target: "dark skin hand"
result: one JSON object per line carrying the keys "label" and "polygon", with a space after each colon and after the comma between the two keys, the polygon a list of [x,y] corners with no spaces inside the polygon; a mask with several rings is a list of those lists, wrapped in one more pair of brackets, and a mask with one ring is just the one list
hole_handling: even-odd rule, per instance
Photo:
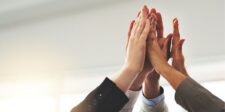
{"label": "dark skin hand", "polygon": [[[168,60],[172,55],[173,60],[172,61],[172,66],[179,71],[186,75],[188,75],[184,65],[184,57],[182,51],[182,47],[184,40],[185,39],[180,39],[178,19],[177,21],[176,17],[173,21],[173,27],[174,31],[165,38],[163,32],[164,31],[162,18],[161,14],[154,9],[150,9],[150,14],[154,13],[156,15],[157,21],[156,32],[157,30],[157,38],[160,48],[162,49],[164,48],[163,53],[164,51],[165,58],[166,56]],[[160,89],[159,80],[160,76],[153,68],[148,58],[146,58],[144,68],[140,75],[136,78],[130,88],[130,90],[136,91],[141,89],[142,83],[144,80],[144,85],[143,90],[144,96],[150,99],[153,98],[154,98],[160,95]],[[128,33],[128,42],[129,40],[130,32],[133,26],[134,22],[135,21],[132,21]],[[173,41],[172,52],[170,52],[171,38],[173,38]],[[163,47],[163,46],[167,46],[168,47]]]}
{"label": "dark skin hand", "polygon": [[156,34],[156,26],[153,25],[150,30],[149,34],[150,38],[148,38],[147,43],[148,48],[147,48],[149,56],[149,60],[150,59],[153,66],[157,73],[158,73],[164,77],[171,85],[175,90],[176,90],[179,85],[180,85],[182,81],[184,81],[187,77],[180,72],[178,71],[168,64],[167,59],[165,55],[164,51],[166,48],[166,46],[163,46],[163,48],[161,48],[158,42],[158,40]]}
{"label": "dark skin hand", "polygon": [[[160,95],[160,89],[159,80],[160,76],[154,69],[153,72],[152,72],[148,75],[147,76],[145,80],[144,79],[144,83],[143,92],[145,97],[151,99],[156,97]],[[165,39],[163,32],[164,28],[163,27],[163,23],[161,14],[154,9],[152,9],[151,12],[156,15],[157,21],[156,29],[157,33],[157,36],[158,42],[161,48],[163,49],[163,45],[164,47],[164,54],[167,58],[168,60],[170,57],[170,49],[172,34],[169,34]]]}
{"label": "dark skin hand", "polygon": [[176,17],[173,21],[173,32],[172,47],[172,66],[177,70],[181,72],[187,76],[188,76],[188,74],[186,70],[184,62],[185,62],[184,56],[182,51],[182,47],[185,40],[184,39],[180,39],[179,27],[179,23],[177,18]]}

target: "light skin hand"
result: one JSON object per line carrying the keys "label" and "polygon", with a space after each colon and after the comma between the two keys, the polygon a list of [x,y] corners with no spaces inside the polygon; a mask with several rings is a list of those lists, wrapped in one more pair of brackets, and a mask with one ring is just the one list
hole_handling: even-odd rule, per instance
{"label": "light skin hand", "polygon": [[[149,73],[153,71],[153,68],[151,64],[148,59],[149,58],[145,58],[144,67],[143,69],[138,76],[137,76],[129,89],[129,90],[136,91],[140,90],[142,86],[142,84],[145,78]],[[128,42],[130,37],[134,22],[133,20],[130,25],[130,27],[128,31],[128,39],[127,43]],[[140,14],[140,11],[137,16],[137,18]],[[126,48],[127,50],[127,45]]]}
{"label": "light skin hand", "polygon": [[150,26],[148,18],[147,20],[148,10],[146,6],[144,6],[141,11],[141,12],[140,16],[136,19],[131,32],[127,47],[126,59],[121,71],[116,75],[113,80],[122,91],[126,92],[129,87],[138,74],[143,70],[145,57],[146,53],[146,44],[147,36],[151,26]]}
{"label": "light skin hand", "polygon": [[[161,89],[160,88],[159,84],[157,84],[159,81],[159,79],[160,75],[156,73],[152,66],[149,60],[146,55],[144,67],[143,71],[138,76],[134,81],[130,88],[130,90],[137,91],[141,89],[143,81],[148,82],[148,87],[146,86],[144,87],[151,88],[157,88],[157,90]],[[157,15],[159,19],[156,20],[158,20],[157,23],[157,30],[158,36],[157,34],[158,41],[162,47],[163,41],[164,43],[166,39],[170,39],[169,43],[170,43],[172,35],[170,35],[166,38],[163,37],[163,25],[161,15],[160,13],[156,13],[156,11],[153,7],[153,9],[149,10],[150,11],[149,15],[153,13]],[[130,25],[130,27],[128,33],[128,42],[129,40],[129,39],[133,25],[134,21],[132,21]],[[153,91],[155,95],[155,93],[160,93],[160,91],[156,91],[151,90],[152,93]],[[170,44],[168,44],[169,46],[168,45],[168,50],[166,51],[171,51],[169,50],[170,48]],[[152,84],[150,85],[149,86],[150,80]],[[140,14],[139,12],[137,16],[141,15]],[[153,87],[149,87],[151,86],[155,86]],[[158,86],[156,87],[155,87],[156,85]],[[159,27],[158,25],[159,23]],[[146,77],[147,75],[147,79]],[[153,82],[155,83],[152,83]]]}

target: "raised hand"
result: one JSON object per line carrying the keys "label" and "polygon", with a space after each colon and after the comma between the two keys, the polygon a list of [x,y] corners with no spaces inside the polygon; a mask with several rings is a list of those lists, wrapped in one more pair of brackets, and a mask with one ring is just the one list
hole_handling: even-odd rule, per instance
{"label": "raised hand", "polygon": [[133,68],[131,69],[136,69],[136,71],[141,72],[143,70],[145,57],[146,47],[146,41],[148,33],[150,29],[150,27],[149,20],[147,18],[148,14],[148,10],[146,6],[144,6],[139,17],[136,19],[131,32],[127,47],[127,55],[125,63],[128,66]]}
{"label": "raised hand", "polygon": [[146,42],[149,31],[151,27],[150,24],[148,17],[148,10],[147,6],[144,6],[141,11],[140,15],[138,16],[133,24],[132,29],[130,33],[129,39],[128,41],[126,54],[126,58],[122,71],[119,72],[121,73],[118,73],[116,78],[114,78],[114,81],[117,85],[121,89],[125,92],[130,86],[137,75],[139,75],[141,71],[142,71],[144,67],[144,63],[146,54]]}
{"label": "raised hand", "polygon": [[[156,30],[156,25],[157,21],[156,16],[155,14],[151,14],[150,18],[149,16],[150,22],[150,23],[152,26],[149,33],[149,37],[147,41],[147,48],[148,56],[151,62],[151,63],[156,71],[159,73],[160,73],[161,67],[165,66],[167,64],[167,60],[165,54],[164,52],[163,54],[163,50],[161,50],[159,43],[158,45],[158,40],[156,34],[157,33]],[[167,46],[163,46],[165,47]],[[164,49],[166,48],[162,48]]]}
{"label": "raised hand", "polygon": [[184,39],[180,39],[179,27],[179,23],[177,18],[176,17],[173,21],[173,32],[172,47],[172,66],[177,70],[181,72],[186,75],[188,75],[187,71],[186,70],[184,62],[185,60],[183,55],[182,48],[184,41]]}
{"label": "raised hand", "polygon": [[[153,8],[150,12],[150,13],[155,15],[157,19],[156,32],[157,32],[156,34],[159,45],[161,49],[164,48],[163,52],[167,59],[167,60],[171,57],[170,48],[171,44],[172,34],[169,34],[165,39],[164,34],[164,32],[163,34],[164,30],[163,23],[161,14],[154,9]],[[149,76],[150,78],[153,77],[159,77],[159,73],[158,75],[154,70]]]}
{"label": "raised hand", "polygon": [[[174,89],[178,89],[177,88],[183,80],[185,80],[187,77],[183,75],[184,74],[180,72],[170,66],[167,62],[166,56],[165,53],[162,52],[165,51],[166,47],[164,45],[162,49],[161,49],[157,41],[156,32],[156,27],[154,27],[154,24],[153,25],[153,26],[149,33],[150,39],[149,38],[147,42],[148,44],[148,51],[149,57],[153,66],[157,72],[158,73],[163,76],[163,77],[167,79],[167,81],[171,84]],[[152,19],[151,18],[150,23],[155,23],[154,22],[155,20],[156,19]]]}
{"label": "raised hand", "polygon": [[[157,30],[157,38],[159,45],[161,48],[162,50],[163,48],[163,53],[167,58],[168,60],[170,57],[170,49],[172,34],[169,34],[166,39],[163,34],[163,23],[162,19],[161,14],[154,9],[151,9],[150,13],[153,14],[155,14],[157,19],[156,32]],[[153,68],[153,71],[147,75],[147,76],[144,81],[143,93],[145,97],[150,99],[155,98],[160,95],[160,89],[159,80],[160,76]],[[151,38],[150,36],[149,38]]]}

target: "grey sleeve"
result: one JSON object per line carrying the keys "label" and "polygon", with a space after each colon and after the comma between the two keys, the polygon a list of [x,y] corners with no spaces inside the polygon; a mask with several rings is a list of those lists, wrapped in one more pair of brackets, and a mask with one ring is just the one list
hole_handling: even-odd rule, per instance
{"label": "grey sleeve", "polygon": [[192,79],[190,78],[188,78],[182,82],[177,89],[175,95],[175,99],[177,103],[190,112],[225,112],[225,105],[224,101],[223,101],[214,95],[205,88],[198,83]]}
{"label": "grey sleeve", "polygon": [[129,90],[126,92],[126,95],[129,99],[128,103],[119,111],[122,112],[132,112],[135,104],[141,91],[141,88],[139,91],[135,91]]}

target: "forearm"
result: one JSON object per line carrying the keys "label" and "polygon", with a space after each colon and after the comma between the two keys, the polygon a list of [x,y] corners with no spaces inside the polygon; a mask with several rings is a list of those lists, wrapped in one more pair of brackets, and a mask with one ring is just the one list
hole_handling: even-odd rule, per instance
{"label": "forearm", "polygon": [[144,82],[143,93],[146,98],[150,99],[158,97],[160,94],[160,88],[159,81],[159,77],[155,76],[150,76],[155,74],[159,75],[154,71],[154,73],[149,74],[149,75],[145,80]]}
{"label": "forearm", "polygon": [[155,98],[156,97],[160,95],[160,87],[157,81],[157,84],[155,84],[151,83],[149,84],[153,86],[149,86],[148,87],[149,83],[145,84],[144,86],[143,93],[144,91],[144,96],[149,99]]}
{"label": "forearm", "polygon": [[144,70],[139,74],[138,75],[134,80],[132,84],[129,89],[129,90],[134,91],[139,91],[142,87],[142,85],[145,79],[147,74],[149,74],[149,70]]}
{"label": "forearm", "polygon": [[129,88],[134,80],[138,74],[137,70],[132,69],[127,67],[123,67],[117,74],[116,73],[112,79],[113,82],[125,93]]}
{"label": "forearm", "polygon": [[[159,77],[157,80],[151,81],[153,83],[151,83],[147,85],[146,84],[148,83],[144,83],[143,95],[142,93],[141,97],[142,101],[140,105],[140,112],[168,112],[168,109],[164,99],[164,91],[162,87],[159,87]],[[145,88],[145,85],[149,87],[147,88]],[[158,82],[153,82],[156,81]]]}
{"label": "forearm", "polygon": [[177,88],[181,83],[182,82],[187,78],[187,76],[180,72],[176,70],[170,66],[166,64],[167,65],[163,66],[162,67],[160,70],[161,75],[170,83],[172,87],[176,90]]}

